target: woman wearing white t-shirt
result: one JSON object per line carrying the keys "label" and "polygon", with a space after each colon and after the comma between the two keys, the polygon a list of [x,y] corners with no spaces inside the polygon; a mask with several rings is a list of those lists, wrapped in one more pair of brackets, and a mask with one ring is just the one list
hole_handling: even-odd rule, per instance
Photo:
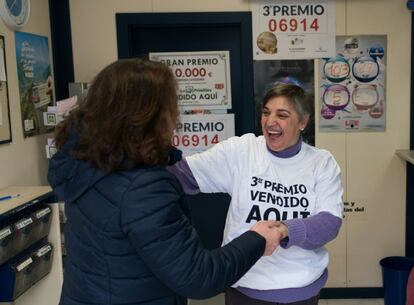
{"label": "woman wearing white t-shirt", "polygon": [[312,109],[312,103],[301,87],[292,84],[278,83],[263,97],[261,122],[263,137],[250,134],[231,138],[216,145],[207,151],[188,157],[169,169],[178,177],[187,193],[192,194],[199,192],[208,193],[222,192],[230,194],[232,198],[227,216],[223,239],[225,245],[245,231],[254,223],[261,220],[275,220],[280,221],[278,229],[282,231],[284,237],[278,249],[271,256],[262,258],[230,289],[226,291],[226,305],[263,305],[278,304],[313,305],[318,303],[319,293],[327,280],[328,254],[324,245],[336,237],[342,222],[343,213],[342,190],[339,167],[332,155],[328,151],[311,146],[303,142],[301,134],[308,122]]}

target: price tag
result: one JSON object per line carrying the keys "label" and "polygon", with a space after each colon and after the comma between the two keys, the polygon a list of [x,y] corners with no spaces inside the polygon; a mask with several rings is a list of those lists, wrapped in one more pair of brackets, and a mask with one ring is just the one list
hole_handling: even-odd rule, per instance
{"label": "price tag", "polygon": [[7,227],[3,229],[0,232],[0,239],[3,239],[10,235],[12,233],[10,227]]}
{"label": "price tag", "polygon": [[19,272],[25,268],[33,262],[33,260],[31,257],[29,258],[18,265],[16,267],[17,271]]}
{"label": "price tag", "polygon": [[52,210],[48,207],[46,208],[41,210],[37,212],[36,213],[36,217],[37,219],[41,218],[46,215],[50,213],[51,211]]}
{"label": "price tag", "polygon": [[39,257],[43,256],[44,255],[52,250],[52,247],[49,245],[45,245],[36,252],[36,256]]}
{"label": "price tag", "polygon": [[28,219],[24,219],[16,223],[16,228],[19,230],[29,225],[29,224],[33,223],[33,222],[32,218],[26,218]]}

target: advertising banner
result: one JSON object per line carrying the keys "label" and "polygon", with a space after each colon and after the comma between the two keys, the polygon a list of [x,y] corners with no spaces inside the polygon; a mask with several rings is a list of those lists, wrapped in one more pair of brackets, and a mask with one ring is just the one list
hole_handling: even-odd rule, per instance
{"label": "advertising banner", "polygon": [[254,0],[251,4],[252,8],[253,44],[253,59],[258,60],[295,59],[310,59],[335,56],[335,0],[282,1]]}
{"label": "advertising banner", "polygon": [[207,51],[203,52],[179,52],[157,53],[149,53],[149,59],[162,62],[168,65],[172,70],[177,80],[178,86],[178,103],[182,110],[193,109],[231,109],[230,58],[229,51]]}
{"label": "advertising banner", "polygon": [[204,151],[215,144],[235,135],[234,120],[234,114],[205,114],[199,115],[193,114],[191,115],[181,115],[181,122],[175,132],[172,141],[173,145],[183,151],[183,156],[187,156],[196,153]]}
{"label": "advertising banner", "polygon": [[48,37],[22,32],[15,32],[16,57],[22,118],[24,136],[27,137],[49,132],[54,129],[43,124],[43,112],[47,111],[47,107],[53,104],[53,90],[49,52]]}
{"label": "advertising banner", "polygon": [[385,35],[337,36],[337,55],[320,61],[319,69],[320,81],[320,132],[327,132],[385,131],[386,122],[386,98],[385,91],[387,40]]}

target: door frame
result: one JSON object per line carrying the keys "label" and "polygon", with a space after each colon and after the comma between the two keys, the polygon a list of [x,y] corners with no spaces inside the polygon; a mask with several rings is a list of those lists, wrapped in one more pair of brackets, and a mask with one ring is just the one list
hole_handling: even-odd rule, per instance
{"label": "door frame", "polygon": [[[414,165],[407,161],[406,164],[406,174],[407,176],[406,185],[406,236],[405,255],[409,257],[414,257],[414,190],[412,186],[414,185]],[[411,76],[410,99],[410,150],[414,150],[414,66],[412,63],[411,68]],[[414,12],[411,12],[411,63],[414,59]]]}
{"label": "door frame", "polygon": [[240,31],[241,44],[240,45],[242,82],[241,86],[242,90],[242,101],[235,101],[241,104],[242,110],[236,119],[241,121],[238,130],[238,134],[253,133],[255,129],[253,78],[252,32],[251,12],[191,12],[187,13],[116,13],[117,40],[118,56],[119,59],[133,57],[132,50],[129,43],[133,31],[137,28],[143,29],[148,28],[173,26],[188,27],[210,27],[224,26],[238,27]]}

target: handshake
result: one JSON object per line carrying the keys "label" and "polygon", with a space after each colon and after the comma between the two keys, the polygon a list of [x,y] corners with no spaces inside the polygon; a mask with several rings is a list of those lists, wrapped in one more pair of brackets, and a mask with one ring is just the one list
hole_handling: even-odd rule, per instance
{"label": "handshake", "polygon": [[260,221],[250,228],[251,231],[254,231],[262,236],[266,240],[266,244],[265,249],[263,255],[268,256],[272,254],[276,249],[279,245],[281,240],[288,236],[288,231],[287,226],[279,221]]}

